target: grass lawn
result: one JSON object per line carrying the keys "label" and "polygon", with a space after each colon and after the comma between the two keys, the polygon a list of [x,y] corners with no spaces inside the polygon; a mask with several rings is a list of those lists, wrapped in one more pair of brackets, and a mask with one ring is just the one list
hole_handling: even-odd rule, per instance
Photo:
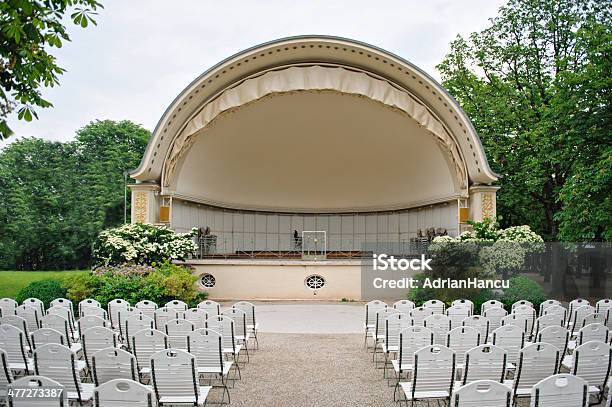
{"label": "grass lawn", "polygon": [[80,270],[72,270],[70,271],[0,271],[0,298],[9,297],[14,298],[21,289],[34,281],[46,279],[62,279],[80,273],[85,273],[88,271]]}

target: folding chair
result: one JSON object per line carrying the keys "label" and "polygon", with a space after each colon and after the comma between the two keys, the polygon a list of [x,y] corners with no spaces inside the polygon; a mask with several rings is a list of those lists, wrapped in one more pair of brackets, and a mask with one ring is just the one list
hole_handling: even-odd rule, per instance
{"label": "folding chair", "polygon": [[543,315],[545,316],[552,315],[556,315],[563,319],[563,325],[567,327],[567,317],[568,319],[567,309],[560,305],[552,305],[548,307],[546,307],[543,311]]}
{"label": "folding chair", "polygon": [[484,315],[485,311],[491,308],[504,308],[504,304],[502,302],[495,300],[489,300],[481,304],[481,315]]}
{"label": "folding chair", "polygon": [[56,381],[64,386],[69,400],[75,400],[80,403],[87,402],[92,399],[94,384],[82,383],[80,375],[77,369],[77,360],[76,353],[65,346],[57,344],[47,344],[37,348],[33,353],[36,375],[44,376]]}
{"label": "folding chair", "polygon": [[88,329],[97,326],[110,328],[110,322],[98,316],[91,315],[89,316],[83,316],[79,319],[77,323],[80,334],[82,335],[83,332]]}
{"label": "folding chair", "polygon": [[573,364],[570,370],[571,373],[582,378],[588,382],[588,392],[597,396],[598,404],[602,401],[604,390],[609,378],[612,358],[612,347],[607,343],[596,341],[591,341],[578,346],[573,353]]}
{"label": "folding chair", "polygon": [[582,378],[569,374],[557,374],[546,378],[537,383],[532,387],[531,394],[531,407],[587,407],[589,398],[588,391],[588,383]]}
{"label": "folding chair", "polygon": [[210,318],[211,317],[218,316],[222,313],[221,312],[220,304],[214,301],[208,300],[207,300],[200,302],[197,306],[197,308],[204,309],[202,310],[206,311]]}
{"label": "folding chair", "polygon": [[389,308],[385,308],[380,310],[376,313],[375,320],[375,328],[369,332],[373,339],[373,345],[374,347],[373,352],[376,353],[377,349],[379,343],[384,340],[384,320],[390,315],[394,313],[398,313],[397,309]]}
{"label": "folding chair", "polygon": [[460,385],[464,385],[479,380],[490,380],[503,383],[506,376],[506,361],[507,357],[506,352],[503,348],[493,345],[487,344],[483,344],[468,350],[465,354],[465,362],[463,370],[462,379]]}
{"label": "folding chair", "polygon": [[480,343],[486,343],[488,337],[489,329],[489,322],[487,318],[483,316],[479,315],[474,315],[464,319],[462,322],[462,326],[467,326],[471,327],[475,329],[479,332],[480,336]]}
{"label": "folding chair", "polygon": [[224,389],[222,402],[224,401],[225,393],[227,393],[229,405],[230,401],[230,396],[227,381],[229,377],[229,373],[233,363],[232,361],[224,361],[223,352],[222,335],[215,331],[206,329],[197,329],[189,334],[188,339],[188,352],[195,357],[198,365],[198,374],[201,376],[213,376],[219,378]]}
{"label": "folding chair", "polygon": [[441,314],[433,314],[425,318],[422,325],[431,330],[434,334],[434,344],[446,345],[447,339],[447,334],[451,329],[451,321],[449,317],[445,315]]}
{"label": "folding chair", "polygon": [[[26,376],[16,380],[9,386],[12,394],[8,398],[8,405],[12,407],[68,407],[69,405],[67,394],[65,387],[56,381],[46,377],[33,375],[34,376]],[[31,389],[49,396],[47,397],[36,398],[28,397],[18,397],[21,393],[16,390]]]}
{"label": "folding chair", "polygon": [[452,307],[459,306],[464,307],[468,307],[470,311],[471,316],[474,312],[474,305],[472,301],[465,299],[458,299],[453,301],[452,301],[451,305]]}
{"label": "folding chair", "polygon": [[138,380],[137,364],[134,355],[124,350],[112,347],[96,351],[91,357],[92,361],[93,380],[96,386],[100,385],[114,379],[119,379]]}
{"label": "folding chair", "polygon": [[584,306],[589,306],[590,304],[588,300],[580,298],[573,300],[569,303],[569,310],[568,310],[570,318],[570,323],[574,311],[578,308]]}
{"label": "folding chair", "polygon": [[22,305],[33,307],[37,310],[39,318],[43,316],[45,313],[45,308],[44,304],[40,299],[36,298],[28,298],[22,302]]}
{"label": "folding chair", "polygon": [[15,315],[16,315],[16,309],[18,305],[18,304],[14,299],[10,298],[1,298],[0,301],[0,317],[4,316]]}
{"label": "folding chair", "polygon": [[0,400],[7,398],[7,387],[14,381],[14,377],[11,370],[9,366],[8,357],[5,351],[0,348]]}
{"label": "folding chair", "polygon": [[51,315],[55,315],[63,317],[67,321],[68,325],[68,335],[71,341],[78,341],[79,337],[78,333],[75,328],[76,324],[71,308],[67,306],[59,305],[50,307],[47,311],[46,314],[43,318],[47,317]]}
{"label": "folding chair", "polygon": [[[584,327],[579,330],[575,340],[570,340],[568,344],[568,348],[571,352],[577,347],[587,342],[594,341],[598,341],[610,344],[610,339],[612,339],[610,332],[606,326],[602,324],[591,324]],[[567,367],[571,366],[571,355],[567,355],[567,361],[563,363]]]}
{"label": "folding chair", "polygon": [[396,398],[396,394],[399,387],[399,383],[404,373],[408,376],[414,370],[414,355],[416,351],[426,346],[433,345],[434,335],[431,330],[422,326],[411,326],[400,331],[399,342],[399,351],[397,359],[391,361],[397,380],[394,392],[394,401]]}
{"label": "folding chair", "polygon": [[83,300],[78,303],[78,315],[81,316],[81,311],[83,307],[86,307],[101,308],[101,303],[96,300],[89,298]]}
{"label": "folding chair", "polygon": [[507,316],[508,314],[506,310],[502,308],[492,307],[485,310],[483,315],[486,317],[489,322],[489,332],[491,333],[502,325],[501,321],[503,317]]}
{"label": "folding chair", "polygon": [[573,312],[571,313],[570,318],[569,329],[572,336],[576,336],[579,329],[583,327],[583,323],[585,318],[589,315],[595,313],[595,308],[589,305],[585,305],[580,307],[574,308]]}
{"label": "folding chair", "polygon": [[257,333],[259,328],[259,324],[256,319],[255,306],[251,302],[241,301],[234,304],[232,308],[240,309],[246,313],[247,328],[247,332],[253,335],[255,345],[254,349],[258,349],[258,342]]}
{"label": "folding chair", "polygon": [[105,327],[91,327],[82,333],[82,342],[84,358],[90,371],[93,371],[93,365],[92,358],[95,353],[101,350],[109,348],[117,348],[118,346],[117,335],[115,331]]}
{"label": "folding chair", "polygon": [[539,309],[539,314],[537,315],[541,316],[545,315],[545,310],[550,307],[555,306],[562,306],[562,304],[558,301],[553,299],[549,299],[541,303]]}
{"label": "folding chair", "polygon": [[184,319],[174,319],[167,322],[164,327],[164,331],[168,337],[169,343],[170,348],[185,350],[187,349],[187,338],[190,332],[193,332],[195,329],[193,323]]}
{"label": "folding chair", "polygon": [[65,346],[68,343],[64,334],[54,329],[50,328],[41,328],[31,333],[30,335],[32,347],[31,349],[34,350],[38,347],[49,343],[60,344]]}
{"label": "folding chair", "polygon": [[423,307],[429,308],[432,309],[434,314],[444,314],[445,312],[445,303],[439,300],[433,299],[434,300],[425,301],[427,302],[423,303]]}
{"label": "folding chair", "polygon": [[[384,322],[385,329],[384,330],[384,340],[380,345],[384,356],[383,377],[386,377],[386,373],[388,364],[391,359],[391,354],[395,354],[399,352],[399,335],[400,331],[411,326],[412,319],[406,314],[398,312],[389,315]],[[372,355],[375,356],[376,352]]]}
{"label": "folding chair", "polygon": [[170,321],[170,320],[179,319],[179,315],[178,311],[167,307],[157,308],[154,313],[154,317],[155,325],[156,329],[164,331],[166,323]]}
{"label": "folding chair", "polygon": [[605,325],[606,323],[606,318],[604,314],[598,313],[592,313],[594,314],[589,314],[585,316],[583,320],[582,327],[584,327],[590,324],[601,324]]}
{"label": "folding chair", "polygon": [[144,385],[132,380],[124,379],[113,379],[94,388],[94,407],[152,407],[156,406],[155,396],[153,390]]}
{"label": "folding chair", "polygon": [[[81,344],[72,342],[74,337],[73,332],[70,328],[70,324],[66,318],[60,315],[52,313],[48,313],[40,319],[42,328],[49,328],[54,329],[62,333],[65,337],[67,341],[65,345],[75,352],[79,352],[81,349]],[[57,307],[62,309],[67,310],[67,308]]]}
{"label": "folding chair", "polygon": [[136,315],[142,315],[142,311],[140,309],[130,306],[126,306],[128,307],[120,308],[117,314],[117,318],[119,325],[119,334],[123,341],[128,337],[126,331],[125,321],[129,318]]}
{"label": "folding chair", "polygon": [[404,396],[405,402],[411,401],[411,405],[414,401],[435,399],[449,401],[453,387],[455,372],[455,352],[445,346],[437,345],[430,345],[422,348],[415,352],[414,357],[414,371],[412,375],[412,381],[406,382],[398,382]]}
{"label": "folding chair", "polygon": [[15,315],[9,315],[7,316],[0,317],[0,325],[10,325],[15,327],[19,329],[24,332],[28,346],[32,346],[30,342],[30,332],[27,323],[25,319],[19,316]]}
{"label": "folding chair", "polygon": [[606,315],[607,311],[607,310],[612,308],[612,299],[602,299],[597,302],[595,306],[596,308],[596,312],[600,314]]}
{"label": "folding chair", "polygon": [[564,322],[562,317],[557,314],[548,314],[540,316],[536,319],[534,329],[534,336],[537,337],[540,331],[548,327],[553,326],[564,326]]}
{"label": "folding chair", "polygon": [[130,337],[131,342],[130,349],[136,358],[139,375],[148,375],[150,372],[150,367],[149,360],[152,355],[157,352],[168,348],[168,338],[166,334],[156,329],[144,329],[135,333]]}
{"label": "folding chair", "polygon": [[238,368],[238,360],[242,346],[238,344],[235,338],[235,328],[234,321],[230,318],[219,315],[208,319],[208,323],[212,323],[215,328],[208,328],[216,331],[222,335],[223,343],[223,352],[225,356],[232,356]]}
{"label": "folding chair", "polygon": [[168,349],[154,353],[151,358],[151,364],[152,378],[154,390],[160,406],[171,404],[187,404],[197,406],[204,405],[209,392],[213,386],[200,386],[197,372],[198,366],[194,356],[182,350],[174,349]]}
{"label": "folding chair", "polygon": [[129,306],[130,306],[129,302],[122,299],[114,299],[108,303],[108,313],[111,323],[112,329],[119,330],[119,323],[118,314],[120,310]]}
{"label": "folding chair", "polygon": [[523,329],[515,325],[505,325],[495,329],[492,333],[492,344],[498,346],[505,350],[507,355],[506,363],[506,369],[513,369],[518,361],[519,351],[523,348],[525,341],[525,334]]}
{"label": "folding chair", "polygon": [[471,310],[468,305],[453,305],[446,310],[446,315],[449,317],[451,329],[461,326],[464,319],[472,315]]}
{"label": "folding chair", "polygon": [[235,308],[228,308],[230,309],[223,310],[221,314],[234,320],[236,333],[236,339],[239,343],[243,343],[245,348],[246,355],[248,359],[248,342],[250,338],[250,332],[247,325],[247,315],[243,310]]}
{"label": "folding chair", "polygon": [[513,308],[511,315],[515,315],[520,316],[525,318],[527,322],[526,331],[526,336],[530,338],[533,332],[533,328],[536,317],[536,313],[535,309],[531,306],[526,304],[521,304]]}
{"label": "folding chair", "polygon": [[414,302],[407,300],[402,300],[395,302],[392,306],[401,313],[405,313],[405,314],[409,315],[410,311],[415,308],[415,306]]}
{"label": "folding chair", "polygon": [[39,313],[38,308],[33,306],[21,305],[16,308],[16,316],[23,318],[26,322],[28,332],[32,332],[40,328]]}
{"label": "folding chair", "polygon": [[193,323],[196,330],[206,328],[206,324],[208,317],[207,312],[202,309],[196,308],[189,308],[185,313],[185,319]]}
{"label": "folding chair", "polygon": [[512,304],[511,311],[514,312],[515,308],[521,306],[528,306],[532,308],[533,308],[533,303],[529,302],[531,301],[523,300],[519,300]]}
{"label": "folding chair", "polygon": [[478,346],[480,342],[480,334],[475,328],[462,326],[453,329],[448,332],[446,346],[455,352],[455,360],[458,368],[462,368],[465,362],[465,356],[468,350]]}
{"label": "folding chair", "polygon": [[11,325],[0,324],[0,349],[4,350],[6,354],[9,368],[14,371],[19,372],[23,371],[29,375],[33,368],[33,362],[27,358],[27,350],[28,342],[26,339],[25,334],[22,330]]}
{"label": "folding chair", "polygon": [[89,316],[95,316],[100,318],[104,320],[108,320],[108,314],[106,310],[104,308],[92,306],[85,306],[85,305],[81,307],[79,312],[80,318],[86,317]]}
{"label": "folding chair", "polygon": [[70,309],[71,312],[73,312],[73,305],[72,301],[69,300],[64,298],[59,298],[52,300],[50,303],[50,307],[57,307],[55,306],[64,307]]}
{"label": "folding chair", "polygon": [[189,308],[187,304],[185,302],[178,300],[174,300],[167,302],[164,306],[164,307],[176,310],[179,314],[179,318],[183,318],[184,312]]}
{"label": "folding chair", "polygon": [[511,325],[517,326],[524,331],[527,339],[529,337],[528,330],[528,317],[524,315],[520,315],[512,313],[502,318],[501,321],[502,326]]}
{"label": "folding chair", "polygon": [[143,315],[147,316],[155,320],[154,315],[156,309],[157,311],[158,307],[159,306],[155,303],[151,301],[147,300],[143,300],[135,304],[136,308],[142,311]]}
{"label": "folding chair", "polygon": [[387,308],[387,304],[379,300],[374,300],[369,302],[365,306],[365,321],[363,326],[365,335],[364,342],[364,346],[367,346],[367,339],[371,332],[376,329],[376,318],[378,311],[382,310]]}
{"label": "folding chair", "polygon": [[422,306],[414,308],[415,309],[411,310],[409,315],[412,319],[414,327],[415,326],[424,326],[424,322],[425,318],[429,316],[434,314],[434,310],[431,308],[427,308],[423,306]]}
{"label": "folding chair", "polygon": [[541,342],[537,342],[526,346],[519,352],[519,361],[514,379],[506,384],[512,383],[513,393],[514,399],[521,397],[530,397],[532,387],[542,380],[557,373],[557,369],[561,356],[558,348],[550,344]]}
{"label": "folding chair", "polygon": [[548,343],[556,347],[560,351],[561,361],[563,361],[563,357],[567,350],[569,338],[569,332],[565,327],[561,326],[550,326],[541,330],[535,338],[537,342],[541,342]]}
{"label": "folding chair", "polygon": [[490,380],[478,380],[462,386],[453,394],[451,405],[455,407],[511,407],[512,400],[511,391],[508,387],[501,383]]}
{"label": "folding chair", "polygon": [[130,339],[133,333],[140,331],[144,329],[154,329],[154,320],[151,318],[143,314],[136,314],[130,316],[126,318],[123,324],[124,339],[128,349],[130,349]]}

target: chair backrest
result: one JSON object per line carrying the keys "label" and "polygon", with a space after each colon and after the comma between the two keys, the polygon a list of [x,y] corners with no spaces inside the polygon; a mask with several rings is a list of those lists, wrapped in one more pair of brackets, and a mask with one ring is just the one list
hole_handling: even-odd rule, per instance
{"label": "chair backrest", "polygon": [[178,311],[185,311],[188,309],[188,305],[184,302],[179,300],[172,300],[168,302],[163,306],[165,307],[177,310]]}
{"label": "chair backrest", "polygon": [[130,349],[135,356],[138,364],[139,369],[148,368],[151,355],[161,350],[168,348],[168,337],[164,332],[154,329],[144,329],[131,335],[130,341],[131,341]]}
{"label": "chair backrest", "polygon": [[69,308],[72,313],[73,309],[73,302],[65,298],[58,298],[56,299],[55,299],[50,302],[50,306],[53,307],[59,306],[62,307]]}
{"label": "chair backrest", "polygon": [[545,315],[544,311],[548,308],[552,306],[562,306],[560,302],[558,300],[550,299],[541,303],[539,309],[539,316]]}
{"label": "chair backrest", "polygon": [[526,336],[529,336],[528,325],[529,327],[528,320],[528,316],[522,315],[512,313],[506,316],[501,319],[502,326],[510,325],[514,325],[518,327],[523,330],[526,334]]}
{"label": "chair backrest", "polygon": [[31,340],[30,342],[33,349],[35,349],[43,345],[51,343],[65,345],[67,344],[67,339],[63,333],[51,328],[42,328],[34,331],[30,334]]}
{"label": "chair backrest", "polygon": [[156,309],[157,310],[158,309],[158,305],[154,302],[147,300],[143,300],[135,304],[135,307],[141,310],[143,314],[153,319],[154,319],[154,314]]}
{"label": "chair backrest", "polygon": [[566,322],[568,317],[566,308],[560,305],[552,305],[548,307],[546,307],[543,311],[543,315],[556,315],[562,318],[563,322],[564,326]]}
{"label": "chair backrest", "polygon": [[525,318],[527,322],[526,333],[529,337],[532,333],[534,324],[536,317],[536,311],[532,306],[525,304],[515,306],[517,307],[513,307],[512,314],[521,316]]}
{"label": "chair backrest", "polygon": [[574,308],[570,316],[570,325],[571,329],[569,330],[573,333],[576,333],[583,325],[584,319],[589,315],[595,313],[595,308],[589,305],[585,305],[575,308]]}
{"label": "chair backrest", "polygon": [[165,307],[157,308],[154,313],[154,317],[155,325],[156,329],[163,331],[166,323],[171,320],[179,318],[179,314],[177,310]]}
{"label": "chair backrest", "polygon": [[577,308],[584,306],[590,305],[589,301],[585,299],[580,298],[576,298],[578,299],[572,300],[569,304],[569,313],[570,321],[572,321],[573,313]]}
{"label": "chair backrest", "polygon": [[534,385],[546,377],[556,374],[562,356],[558,348],[548,343],[540,342],[535,342],[524,347],[519,354],[519,360],[513,384],[515,395],[518,389],[529,389]]}
{"label": "chair backrest", "polygon": [[94,407],[153,407],[155,404],[154,393],[151,389],[144,385],[135,381],[126,379],[113,379],[96,387],[94,391]]}
{"label": "chair backrest", "polygon": [[119,309],[117,315],[119,323],[119,331],[122,338],[127,338],[125,321],[129,318],[135,315],[142,315],[142,310],[131,306],[127,306],[127,307]]}
{"label": "chair backrest", "polygon": [[462,326],[469,326],[477,329],[480,334],[480,342],[485,343],[488,337],[489,329],[489,322],[487,318],[483,316],[479,315],[473,315],[466,318],[462,322]]}
{"label": "chair backrest", "polygon": [[87,316],[82,316],[78,321],[78,326],[81,336],[83,332],[89,328],[96,327],[96,326],[103,327],[110,327],[110,322],[98,316],[92,315]]}
{"label": "chair backrest", "polygon": [[77,355],[66,346],[57,344],[46,344],[35,349],[33,353],[36,374],[50,378],[65,386],[67,392],[76,392],[78,400],[84,400],[82,397],[82,385],[80,376],[76,369]]}
{"label": "chair backrest", "polygon": [[78,303],[78,315],[82,315],[81,311],[83,307],[88,307],[101,308],[101,304],[97,300],[89,298],[83,300]]}
{"label": "chair backrest", "polygon": [[129,306],[130,306],[130,303],[122,299],[114,299],[108,303],[108,314],[110,318],[111,322],[111,326],[115,329],[119,330],[119,323],[118,314],[120,310]]}
{"label": "chair backrest", "polygon": [[227,348],[228,349],[235,351],[236,349],[235,328],[234,321],[230,318],[220,315],[213,318],[208,318],[208,323],[213,323],[213,327],[211,329],[210,325],[208,328],[216,331],[222,335],[224,352]]}
{"label": "chair backrest", "polygon": [[445,315],[439,314],[434,314],[426,317],[423,322],[423,326],[430,329],[434,334],[434,344],[446,345],[446,337],[451,328],[451,321],[449,317]]}
{"label": "chair backrest", "polygon": [[37,298],[32,297],[25,299],[22,303],[22,305],[30,306],[35,308],[38,312],[39,317],[41,317],[45,312],[45,308],[44,304],[41,300]]}
{"label": "chair backrest", "polygon": [[550,326],[564,326],[564,321],[561,315],[555,314],[546,314],[537,318],[535,322],[534,329],[534,335],[537,336],[540,331]]}
{"label": "chair backrest", "polygon": [[196,401],[195,405],[199,405],[201,401],[199,391],[197,368],[197,364],[194,356],[182,350],[176,349],[167,349],[155,353],[151,357],[152,380],[155,391],[158,398],[167,397],[169,398],[190,396],[195,397]]}
{"label": "chair backrest", "polygon": [[23,318],[26,322],[27,328],[29,332],[32,332],[40,327],[39,315],[39,311],[37,307],[25,305],[22,305],[16,308],[16,315]]}
{"label": "chair backrest", "polygon": [[410,311],[410,314],[409,314],[412,319],[413,323],[413,325],[418,326],[424,326],[424,322],[425,318],[429,316],[434,314],[434,310],[431,308],[427,308],[423,306],[419,306],[421,307],[417,307]]}
{"label": "chair backrest", "polygon": [[589,398],[588,391],[588,383],[582,378],[569,374],[564,373],[554,375],[546,378],[535,384],[531,391],[531,407],[587,407]]}
{"label": "chair backrest", "polygon": [[582,326],[580,327],[584,327],[590,324],[601,324],[605,325],[606,323],[606,318],[605,314],[599,313],[592,313],[594,314],[589,314],[584,317],[582,322]]}
{"label": "chair backrest", "polygon": [[60,315],[51,313],[48,313],[40,319],[42,328],[51,328],[56,330],[60,332],[65,335],[68,342],[67,346],[70,346],[71,342],[72,334],[68,320],[64,317]]}
{"label": "chair backrest", "polygon": [[256,323],[256,318],[255,307],[252,303],[245,301],[240,301],[232,305],[232,309],[233,308],[241,310],[245,312],[246,316],[247,325],[254,327]]}
{"label": "chair backrest", "polygon": [[531,301],[523,300],[519,300],[512,304],[511,311],[514,312],[515,308],[519,306],[526,305],[532,308],[533,308],[533,303],[529,302]]}
{"label": "chair backrest", "polygon": [[481,304],[481,315],[484,315],[485,311],[491,308],[504,308],[504,304],[501,302],[497,300],[489,300]]}
{"label": "chair backrest", "polygon": [[535,341],[540,342],[548,343],[554,346],[560,350],[560,355],[564,355],[567,349],[568,343],[570,336],[569,332],[565,327],[561,326],[549,326],[539,331]]}
{"label": "chair backrest", "polygon": [[2,316],[15,315],[18,304],[14,299],[10,298],[0,298],[0,316]]}
{"label": "chair backrest", "polygon": [[7,356],[9,363],[13,364],[14,363],[24,364],[27,372],[27,347],[28,343],[24,331],[11,325],[0,324],[0,349],[4,350]]}
{"label": "chair backrest", "polygon": [[109,328],[96,326],[98,327],[89,328],[83,332],[81,337],[84,356],[88,367],[92,368],[92,356],[100,350],[112,347],[117,347],[118,343],[116,333]]}
{"label": "chair backrest", "polygon": [[201,302],[196,307],[204,310],[208,313],[209,317],[217,316],[221,314],[220,304],[214,301],[210,300],[206,300]]}
{"label": "chair backrest", "polygon": [[612,358],[612,347],[607,343],[596,341],[590,341],[576,347],[573,354],[573,365],[569,372],[582,378],[588,382],[590,386],[595,386],[603,390],[606,384],[610,374],[610,365]]}
{"label": "chair backrest", "polygon": [[108,315],[107,311],[103,308],[99,307],[82,305],[80,308],[79,314],[81,318],[88,316],[96,316],[101,318],[105,320],[108,320]]}
{"label": "chair backrest", "polygon": [[9,364],[8,356],[4,350],[0,348],[0,398],[2,398],[2,395],[5,395],[7,390],[7,386],[13,382],[14,378],[11,370]]}
{"label": "chair backrest", "polygon": [[425,346],[433,345],[434,341],[434,333],[429,329],[422,326],[411,326],[400,331],[400,335],[399,352],[398,356],[400,371],[406,366],[413,366],[414,362],[414,353],[419,349]]}
{"label": "chair backrest", "polygon": [[193,323],[195,328],[195,329],[199,329],[206,328],[206,323],[208,318],[208,314],[205,310],[198,308],[189,308],[185,313],[185,319]]}
{"label": "chair backrest", "polygon": [[62,317],[68,322],[68,326],[70,335],[74,333],[75,329],[75,321],[74,316],[72,312],[72,308],[60,305],[56,305],[49,308],[46,313],[48,315],[57,315]]}
{"label": "chair backrest", "polygon": [[472,301],[465,299],[458,299],[453,301],[452,301],[451,305],[452,307],[459,306],[468,307],[470,310],[470,315],[472,315],[474,311],[474,304]]}
{"label": "chair backrest", "polygon": [[446,314],[449,318],[451,323],[451,328],[455,328],[461,326],[464,319],[472,315],[471,308],[467,305],[453,305],[446,310]]}
{"label": "chair backrest", "polygon": [[187,350],[187,340],[189,333],[195,330],[193,323],[184,319],[174,319],[167,322],[164,329],[167,336],[169,340],[169,345],[171,348]]}
{"label": "chair backrest", "polygon": [[200,368],[204,367],[208,368],[214,372],[221,374],[223,371],[223,354],[222,335],[215,331],[207,329],[198,329],[188,334],[188,352],[194,356]]}
{"label": "chair backrest", "polygon": [[235,326],[236,334],[241,336],[246,337],[247,331],[247,318],[246,313],[242,310],[234,308],[230,308],[222,311],[222,315],[233,319]]}
{"label": "chair backrest", "polygon": [[391,308],[383,308],[385,309],[381,309],[376,313],[375,320],[375,327],[374,331],[377,338],[379,334],[380,335],[383,335],[384,331],[384,321],[389,315],[400,312],[395,309]]}
{"label": "chair backrest", "polygon": [[465,365],[462,378],[462,384],[466,384],[478,380],[493,380],[501,383],[505,380],[506,364],[507,357],[506,352],[503,348],[489,344],[483,344],[468,350],[465,355]]}
{"label": "chair backrest", "polygon": [[[23,377],[14,381],[9,387],[12,391],[8,398],[10,407],[67,407],[69,404],[65,387],[56,381],[46,377],[34,375]],[[37,392],[44,392],[46,397],[35,398],[31,397],[18,397],[21,393],[17,390],[31,389]]]}
{"label": "chair backrest", "polygon": [[134,333],[144,329],[154,329],[154,320],[150,317],[143,314],[134,314],[125,319],[124,324],[124,338],[127,343],[129,349],[130,345],[130,341],[128,340],[132,335]]}
{"label": "chair backrest", "polygon": [[605,343],[609,343],[611,338],[609,329],[605,325],[598,323],[594,323],[583,327],[578,332],[576,340],[576,345],[581,345],[584,343],[591,341],[600,341]]}
{"label": "chair backrest", "polygon": [[385,328],[384,332],[385,338],[385,344],[388,348],[391,347],[395,347],[399,346],[399,332],[403,329],[411,326],[412,319],[406,314],[399,312],[388,315],[384,323]]}
{"label": "chair backrest", "polygon": [[503,308],[497,307],[492,307],[485,310],[483,315],[488,319],[489,323],[489,333],[500,327],[502,318],[508,315],[507,311]]}
{"label": "chair backrest", "polygon": [[517,363],[518,359],[519,351],[523,348],[525,339],[525,334],[523,329],[515,325],[505,325],[495,329],[492,333],[492,342],[493,344],[502,348],[507,352],[507,363]]}
{"label": "chair backrest", "polygon": [[414,369],[411,388],[413,395],[413,400],[415,392],[440,391],[445,391],[451,394],[454,381],[455,371],[455,352],[447,347],[440,345],[430,345],[417,350],[414,355]]}
{"label": "chair backrest", "polygon": [[434,314],[444,314],[445,310],[445,303],[439,300],[434,299],[430,300],[429,300],[424,303],[423,304],[424,307],[432,309]]}
{"label": "chair backrest", "polygon": [[510,407],[512,400],[511,390],[503,384],[496,381],[488,380],[478,380],[462,386],[453,393],[451,406],[456,407],[474,407],[489,406]]}
{"label": "chair backrest", "polygon": [[398,301],[393,304],[393,308],[397,309],[398,311],[402,313],[409,314],[411,310],[415,308],[415,306],[414,302],[407,300],[401,300],[399,301]]}
{"label": "chair backrest", "polygon": [[448,332],[446,346],[455,352],[457,365],[463,365],[465,360],[465,355],[467,351],[479,345],[480,343],[480,334],[475,328],[462,326],[460,327],[454,328]]}
{"label": "chair backrest", "polygon": [[602,299],[597,302],[596,305],[596,309],[597,313],[600,313],[605,315],[607,310],[612,308],[612,299],[606,298],[607,299]]}
{"label": "chair backrest", "polygon": [[0,317],[0,325],[11,325],[21,330],[28,336],[30,332],[28,328],[27,321],[23,318],[19,316],[15,315],[10,315],[6,316]]}
{"label": "chair backrest", "polygon": [[114,347],[109,347],[96,352],[91,356],[92,362],[93,379],[96,386],[114,379],[123,379],[138,380],[137,364],[134,355],[124,350]]}

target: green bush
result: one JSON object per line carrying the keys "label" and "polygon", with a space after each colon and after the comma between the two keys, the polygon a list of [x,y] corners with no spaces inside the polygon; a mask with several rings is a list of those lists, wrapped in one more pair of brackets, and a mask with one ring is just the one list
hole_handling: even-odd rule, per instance
{"label": "green bush", "polygon": [[529,278],[522,276],[511,277],[509,281],[509,288],[504,290],[500,300],[504,305],[507,310],[510,310],[513,303],[520,300],[526,300],[532,302],[535,309],[539,309],[541,303],[546,300],[546,296],[542,287],[535,281]]}
{"label": "green bush", "polygon": [[25,299],[33,297],[41,300],[45,305],[45,307],[49,307],[51,301],[57,298],[66,297],[67,291],[61,280],[51,279],[45,279],[43,280],[35,281],[20,290],[15,298],[18,303],[22,303]]}

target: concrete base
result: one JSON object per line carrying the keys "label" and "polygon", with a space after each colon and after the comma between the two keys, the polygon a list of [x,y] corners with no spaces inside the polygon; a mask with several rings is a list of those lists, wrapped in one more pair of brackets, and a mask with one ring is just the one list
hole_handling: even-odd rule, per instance
{"label": "concrete base", "polygon": [[[195,268],[195,273],[198,277],[198,288],[209,293],[211,299],[231,299],[252,300],[261,299],[272,300],[276,299],[297,300],[339,300],[345,298],[349,300],[359,300],[361,296],[361,265],[360,260],[305,261],[297,260],[276,261],[266,260],[190,260],[187,264]],[[312,275],[319,275],[325,279],[324,287],[315,291],[306,286],[305,279]],[[201,282],[201,277],[208,273],[215,277],[215,287],[206,289]]]}

